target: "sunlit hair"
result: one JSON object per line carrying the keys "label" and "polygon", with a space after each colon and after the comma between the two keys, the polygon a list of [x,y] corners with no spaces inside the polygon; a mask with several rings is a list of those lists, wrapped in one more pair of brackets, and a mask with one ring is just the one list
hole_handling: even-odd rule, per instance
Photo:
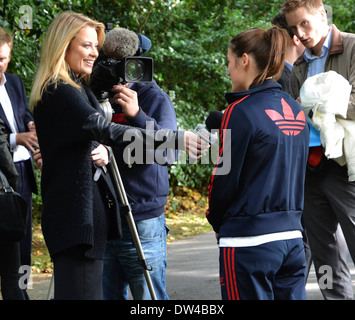
{"label": "sunlit hair", "polygon": [[287,14],[292,12],[300,8],[305,7],[308,12],[313,13],[323,6],[323,4],[322,0],[286,0],[282,6],[281,11],[283,14]]}
{"label": "sunlit hair", "polygon": [[[61,80],[79,89],[79,85],[71,78],[71,71],[69,66],[65,59],[67,50],[72,40],[82,28],[88,26],[96,29],[98,37],[98,50],[100,50],[105,40],[105,26],[101,23],[91,19],[81,14],[69,11],[63,12],[54,19],[49,28],[42,47],[40,64],[33,83],[30,99],[30,106],[32,110],[41,101],[44,90],[45,91],[49,84],[57,84],[59,80]],[[88,76],[83,77],[88,79]]]}
{"label": "sunlit hair", "polygon": [[268,31],[260,28],[255,28],[245,31],[233,38],[230,44],[230,49],[235,55],[238,58],[242,57],[244,53],[252,56],[260,73],[254,80],[250,86],[262,84],[266,78],[273,78],[278,81],[283,71],[285,58],[289,36],[286,30],[275,27],[271,27]]}
{"label": "sunlit hair", "polygon": [[0,28],[0,46],[2,46],[7,43],[12,50],[13,44],[13,38],[11,34],[6,31],[2,28]]}

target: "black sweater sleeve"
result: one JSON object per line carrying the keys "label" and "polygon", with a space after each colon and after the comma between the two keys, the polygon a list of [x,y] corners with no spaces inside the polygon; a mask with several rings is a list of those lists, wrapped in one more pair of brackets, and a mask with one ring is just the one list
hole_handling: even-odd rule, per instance
{"label": "black sweater sleeve", "polygon": [[84,132],[92,139],[104,144],[112,146],[119,145],[129,145],[132,141],[133,137],[136,145],[142,145],[144,149],[156,149],[163,145],[168,149],[183,150],[184,148],[184,131],[174,131],[167,129],[161,129],[157,131],[149,131],[139,128],[133,128],[129,126],[108,122],[102,115],[96,112],[89,115],[85,121],[83,127]]}
{"label": "black sweater sleeve", "polygon": [[[51,137],[59,143],[70,143],[93,140],[109,146],[125,146],[131,144],[133,140],[136,145],[141,145],[145,149],[156,149],[160,147],[183,150],[184,148],[184,131],[175,131],[167,129],[155,130],[148,131],[143,129],[112,123],[108,121],[92,106],[84,89],[80,90],[68,84],[59,83],[56,87],[52,86],[48,89],[43,99],[42,105],[39,109],[46,112],[46,121],[42,120],[42,124],[49,126],[55,125],[47,120],[56,117],[56,123],[63,123],[66,129],[56,133],[55,130],[51,130],[56,137]],[[39,113],[36,106],[34,114],[39,116]]]}

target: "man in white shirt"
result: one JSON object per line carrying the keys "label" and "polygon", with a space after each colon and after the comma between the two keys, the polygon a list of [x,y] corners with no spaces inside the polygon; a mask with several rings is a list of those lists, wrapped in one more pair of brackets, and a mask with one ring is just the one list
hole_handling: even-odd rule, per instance
{"label": "man in white shirt", "polygon": [[35,148],[39,148],[33,119],[28,104],[25,89],[22,80],[18,77],[11,74],[5,73],[11,58],[11,52],[13,44],[12,36],[0,27],[0,116],[5,124],[5,135],[9,142],[14,163],[19,175],[18,184],[18,191],[27,202],[29,206],[30,211],[26,237],[20,242],[21,254],[21,265],[31,265],[32,224],[32,193],[37,193],[37,188],[33,170],[31,152],[35,152]]}

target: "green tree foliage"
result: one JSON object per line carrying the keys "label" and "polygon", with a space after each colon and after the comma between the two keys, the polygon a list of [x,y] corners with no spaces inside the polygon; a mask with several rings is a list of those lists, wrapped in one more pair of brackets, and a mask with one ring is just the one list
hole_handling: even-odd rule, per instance
{"label": "green tree foliage", "polygon": [[[179,128],[186,129],[193,129],[197,123],[203,123],[210,110],[224,110],[226,106],[223,94],[230,89],[230,81],[227,74],[226,53],[230,39],[241,31],[254,27],[269,27],[271,19],[278,13],[284,0],[273,0],[256,2],[249,0],[209,0],[203,1],[177,0],[63,0],[59,2],[51,0],[2,0],[0,10],[0,25],[13,33],[15,41],[10,71],[19,75],[24,81],[29,94],[38,61],[42,40],[49,25],[55,16],[64,10],[71,10],[82,13],[103,22],[108,22],[147,35],[152,41],[153,46],[149,54],[155,60],[155,80],[172,97],[176,110]],[[170,168],[171,184],[206,189],[211,171],[212,165],[198,164],[192,165],[175,165]],[[353,15],[354,0],[325,0],[324,3],[332,8],[332,20],[342,31],[355,32],[355,23]],[[32,28],[21,28],[21,20],[25,13],[19,9],[24,5],[29,6],[32,11]]]}

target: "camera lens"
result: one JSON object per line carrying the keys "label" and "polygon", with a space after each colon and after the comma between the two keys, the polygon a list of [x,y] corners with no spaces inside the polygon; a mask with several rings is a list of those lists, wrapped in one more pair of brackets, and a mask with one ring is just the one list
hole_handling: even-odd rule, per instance
{"label": "camera lens", "polygon": [[144,75],[144,65],[142,61],[138,60],[129,60],[126,64],[126,79],[127,79],[132,82],[135,81],[139,81],[143,79]]}

